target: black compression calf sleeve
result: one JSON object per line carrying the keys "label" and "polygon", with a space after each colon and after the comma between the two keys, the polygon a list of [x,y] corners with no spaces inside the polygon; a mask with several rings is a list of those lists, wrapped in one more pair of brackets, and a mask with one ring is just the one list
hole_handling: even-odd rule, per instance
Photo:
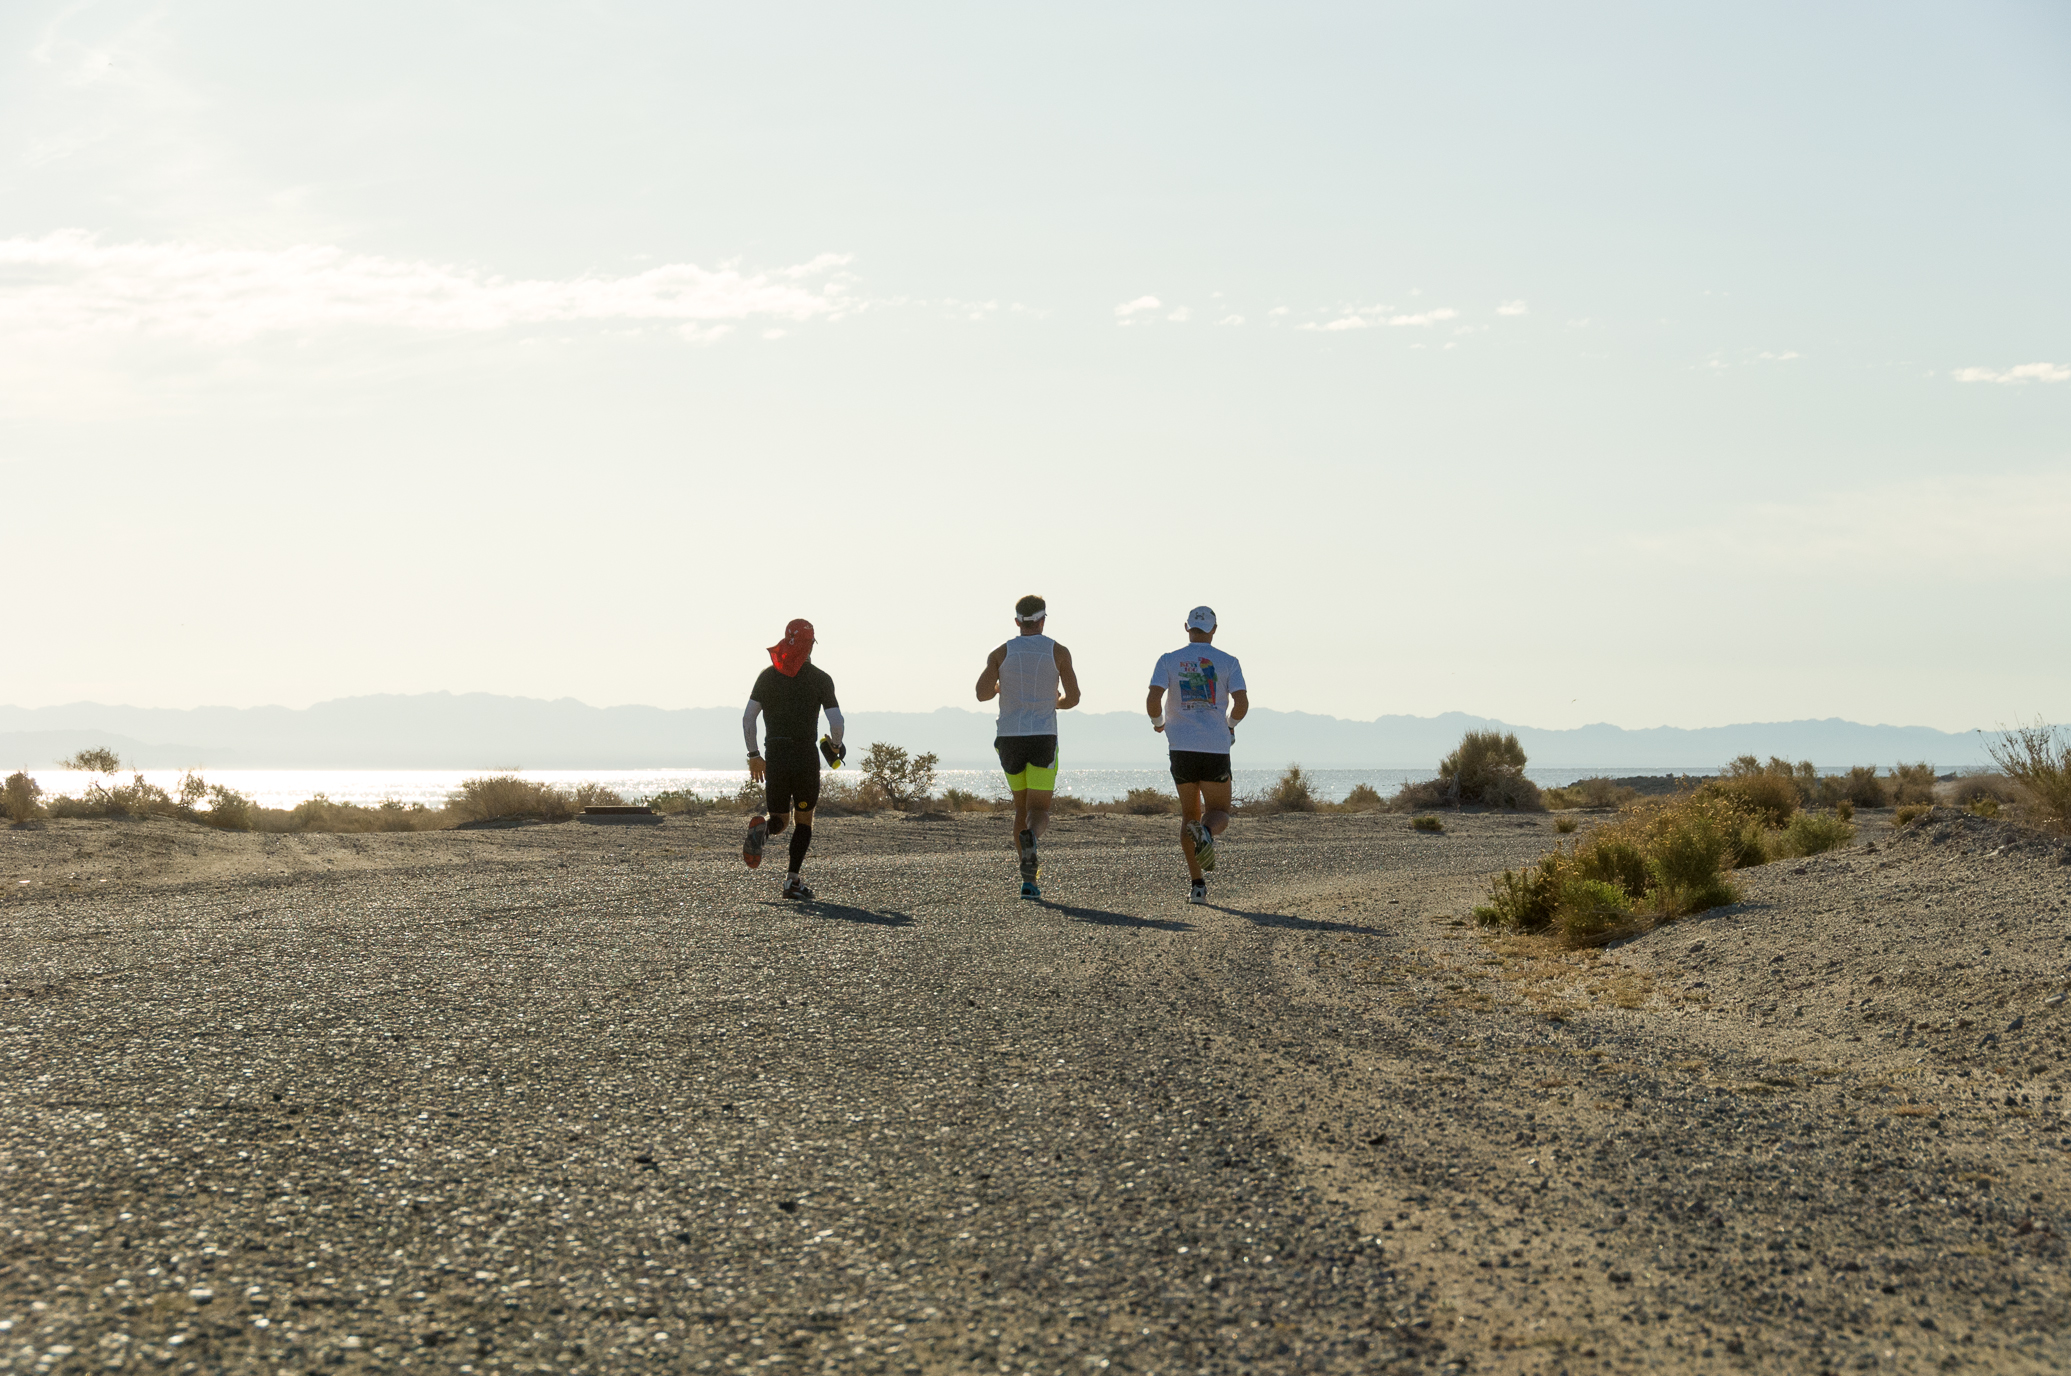
{"label": "black compression calf sleeve", "polygon": [[796,875],[800,870],[812,837],[812,828],[810,824],[800,823],[796,827],[789,845],[789,872]]}

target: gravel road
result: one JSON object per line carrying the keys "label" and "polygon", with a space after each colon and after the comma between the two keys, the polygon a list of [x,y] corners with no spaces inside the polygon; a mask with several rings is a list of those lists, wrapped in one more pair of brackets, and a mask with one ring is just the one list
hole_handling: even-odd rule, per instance
{"label": "gravel road", "polygon": [[341,837],[229,836],[171,822],[62,822],[0,833],[0,1371],[646,1371],[1127,1372],[2060,1371],[2070,1366],[2063,992],[2071,982],[2071,868],[2060,845],[1946,810],[1900,834],[1872,818],[1857,849],[1748,874],[1745,902],[1596,954],[1486,938],[1463,921],[1492,871],[1533,858],[1557,839],[1545,817],[1467,816],[1436,837],[1386,815],[1239,819],[1206,907],[1189,907],[1171,819],[1092,816],[1059,821],[1046,845],[1045,904],[1021,903],[1003,819],[829,818],[816,831],[813,904],[777,902],[776,875],[739,866],[737,819]]}

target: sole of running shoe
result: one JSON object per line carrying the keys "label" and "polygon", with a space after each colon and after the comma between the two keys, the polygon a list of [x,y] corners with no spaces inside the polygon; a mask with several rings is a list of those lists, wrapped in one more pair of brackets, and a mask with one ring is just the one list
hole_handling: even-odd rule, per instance
{"label": "sole of running shoe", "polygon": [[1204,872],[1213,871],[1216,867],[1216,843],[1213,834],[1204,826],[1197,826],[1194,836],[1196,858]]}
{"label": "sole of running shoe", "polygon": [[751,869],[758,868],[762,861],[768,838],[766,819],[758,816],[752,820],[743,848],[742,857],[745,864]]}

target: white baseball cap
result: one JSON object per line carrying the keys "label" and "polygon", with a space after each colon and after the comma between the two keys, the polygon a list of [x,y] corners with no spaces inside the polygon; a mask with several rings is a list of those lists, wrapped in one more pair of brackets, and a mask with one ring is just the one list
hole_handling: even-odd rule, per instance
{"label": "white baseball cap", "polygon": [[1188,629],[1212,632],[1217,628],[1217,618],[1212,608],[1204,605],[1195,607],[1189,614],[1186,622]]}

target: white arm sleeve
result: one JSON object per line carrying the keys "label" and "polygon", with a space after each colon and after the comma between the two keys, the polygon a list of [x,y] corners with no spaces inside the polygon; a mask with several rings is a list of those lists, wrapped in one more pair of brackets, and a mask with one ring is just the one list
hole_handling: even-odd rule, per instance
{"label": "white arm sleeve", "polygon": [[760,703],[752,699],[747,702],[742,721],[745,741],[748,754],[752,756],[759,753],[756,735],[756,724],[763,707]]}
{"label": "white arm sleeve", "polygon": [[829,734],[831,741],[836,745],[843,744],[844,728],[844,721],[840,708],[831,706],[824,709],[829,728]]}

